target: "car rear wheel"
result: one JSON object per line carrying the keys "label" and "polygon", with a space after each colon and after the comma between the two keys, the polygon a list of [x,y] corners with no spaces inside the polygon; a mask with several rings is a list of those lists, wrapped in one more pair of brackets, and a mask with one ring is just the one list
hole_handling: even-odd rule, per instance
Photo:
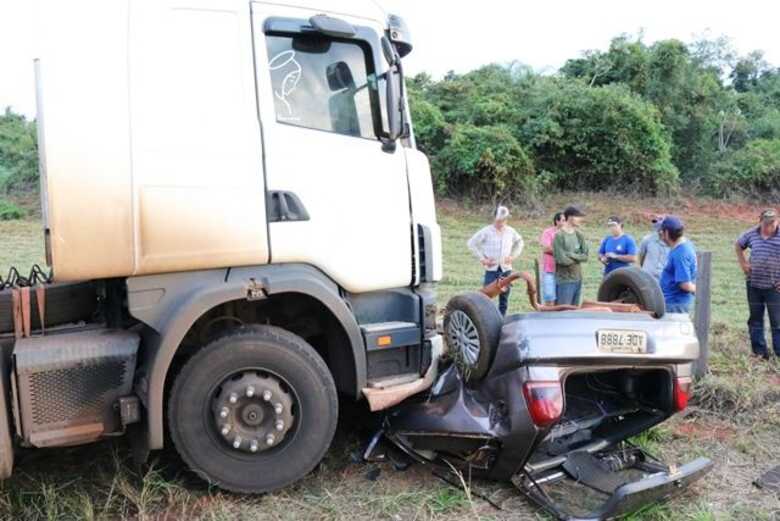
{"label": "car rear wheel", "polygon": [[636,304],[642,309],[650,312],[657,318],[661,318],[665,313],[665,301],[659,283],[649,274],[637,267],[627,267],[612,271],[604,279],[598,291],[598,300],[602,302],[614,302]]}
{"label": "car rear wheel", "polygon": [[444,320],[444,335],[448,345],[450,355],[460,370],[465,380],[470,381],[479,381],[486,375],[494,359],[500,337],[503,319],[493,302],[484,294],[477,292],[470,292],[453,297],[447,305]]}
{"label": "car rear wheel", "polygon": [[263,493],[283,487],[305,476],[319,463],[330,445],[336,428],[338,409],[336,388],[327,366],[313,348],[300,337],[276,327],[258,326],[236,330],[212,342],[192,357],[177,376],[168,401],[168,420],[170,433],[177,451],[191,470],[210,483],[227,490],[243,493]]}

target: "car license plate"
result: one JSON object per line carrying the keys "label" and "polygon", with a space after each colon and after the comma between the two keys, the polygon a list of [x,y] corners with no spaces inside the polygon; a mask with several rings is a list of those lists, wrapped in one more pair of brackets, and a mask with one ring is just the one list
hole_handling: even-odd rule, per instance
{"label": "car license plate", "polygon": [[603,351],[618,353],[638,354],[647,352],[647,333],[639,331],[617,330],[598,330],[597,337],[598,348]]}

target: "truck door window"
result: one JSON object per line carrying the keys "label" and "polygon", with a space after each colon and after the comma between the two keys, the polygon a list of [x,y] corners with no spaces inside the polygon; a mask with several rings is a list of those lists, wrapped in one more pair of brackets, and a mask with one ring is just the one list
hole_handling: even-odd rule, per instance
{"label": "truck door window", "polygon": [[370,47],[356,41],[336,40],[318,35],[268,35],[267,40],[269,63],[277,121],[281,123],[358,137],[376,139],[382,132],[381,113],[379,107],[378,83],[374,71]]}

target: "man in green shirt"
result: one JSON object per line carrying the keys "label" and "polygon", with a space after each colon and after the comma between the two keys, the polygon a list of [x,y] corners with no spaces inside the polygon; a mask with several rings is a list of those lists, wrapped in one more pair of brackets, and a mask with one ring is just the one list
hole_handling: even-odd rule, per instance
{"label": "man in green shirt", "polygon": [[582,282],[582,273],[581,264],[588,261],[589,249],[583,234],[579,231],[584,215],[578,208],[572,206],[567,208],[564,212],[565,221],[563,226],[556,236],[553,242],[553,253],[556,264],[556,275],[557,305],[580,305]]}

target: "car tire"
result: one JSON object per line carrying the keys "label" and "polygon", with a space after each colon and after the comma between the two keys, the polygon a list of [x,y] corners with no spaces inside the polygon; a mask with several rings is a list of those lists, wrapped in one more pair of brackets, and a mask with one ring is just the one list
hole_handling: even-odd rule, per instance
{"label": "car tire", "polygon": [[169,431],[177,452],[192,471],[209,483],[233,492],[255,494],[276,490],[301,479],[317,466],[328,449],[335,433],[338,416],[338,402],[336,388],[328,367],[311,345],[292,333],[273,326],[252,326],[233,331],[211,342],[188,360],[176,377],[168,399],[167,414]]}
{"label": "car tire", "polygon": [[500,338],[503,318],[492,300],[481,292],[469,292],[454,297],[447,303],[444,319],[444,336],[447,343],[450,356],[459,368],[465,381],[476,382],[484,378],[493,362]]}
{"label": "car tire", "polygon": [[[93,282],[77,282],[75,283],[54,283],[45,285],[45,327],[51,327],[90,319],[96,311],[98,302],[96,289]],[[0,293],[0,333],[14,332],[12,289],[3,289]],[[31,326],[33,330],[40,329],[40,320],[35,287],[30,287],[30,310]]]}
{"label": "car tire", "polygon": [[657,318],[661,318],[666,313],[665,302],[662,291],[657,281],[649,274],[639,268],[633,267],[627,267],[615,270],[608,274],[602,282],[598,292],[598,300],[602,302],[616,302],[637,304],[642,309],[651,313]]}

